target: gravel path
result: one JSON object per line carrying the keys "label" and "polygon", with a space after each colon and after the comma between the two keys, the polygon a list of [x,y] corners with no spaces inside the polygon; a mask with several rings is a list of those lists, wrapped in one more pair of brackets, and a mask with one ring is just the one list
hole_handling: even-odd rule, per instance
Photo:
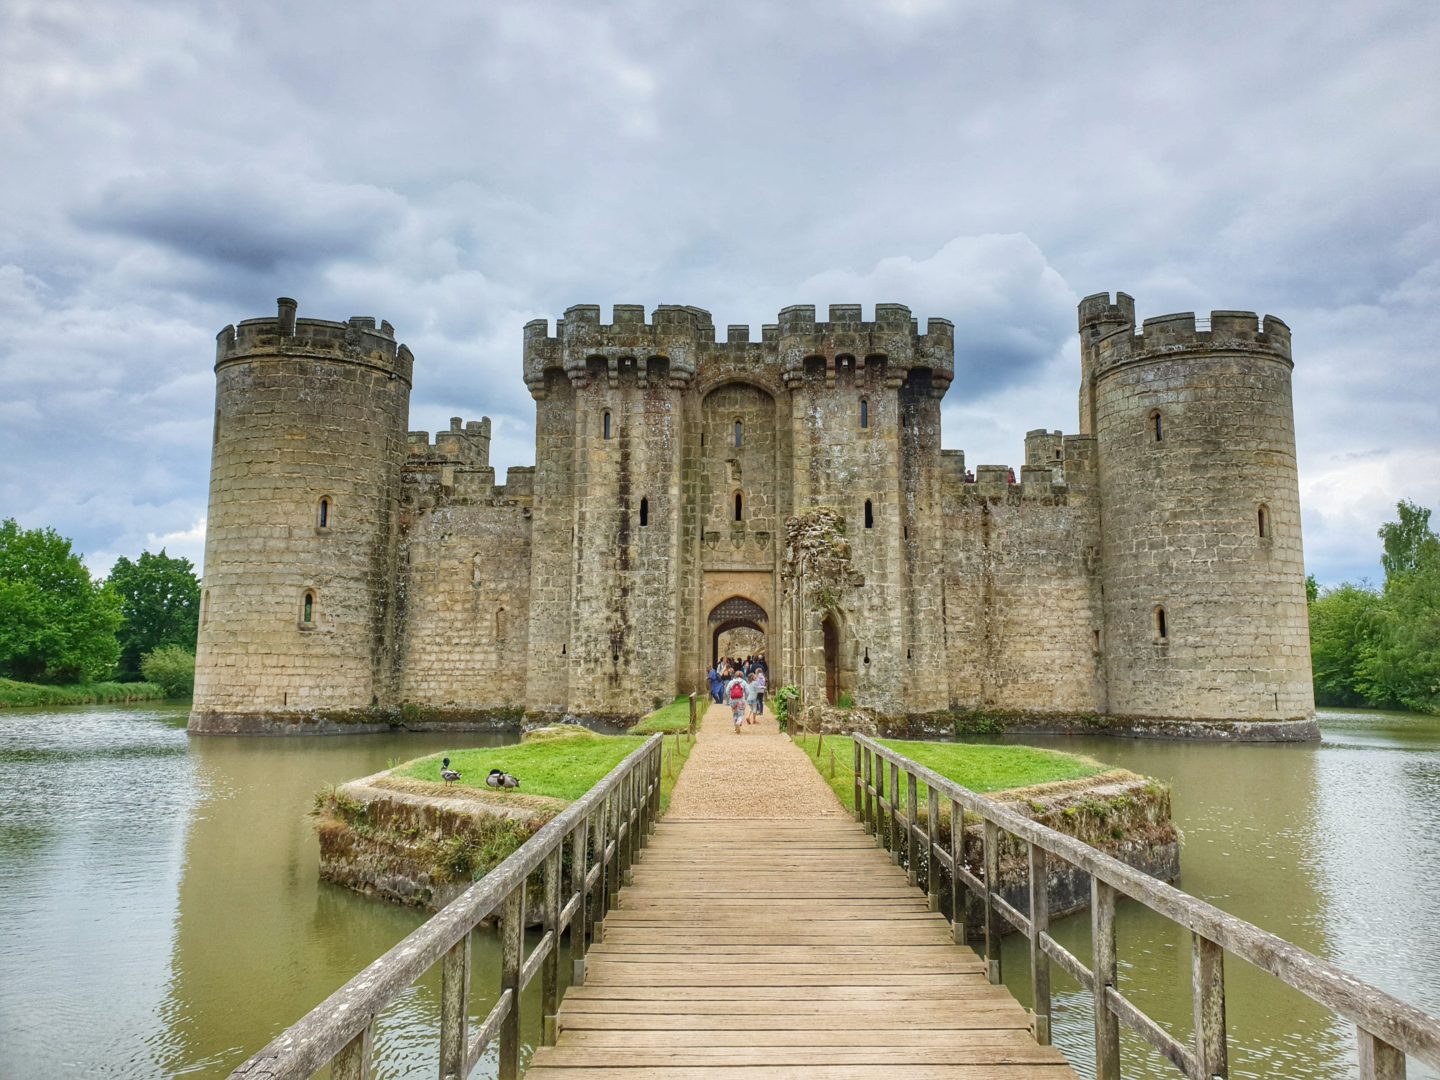
{"label": "gravel path", "polygon": [[771,818],[848,817],[837,798],[800,749],[779,731],[773,714],[768,712],[754,725],[745,725],[738,736],[734,732],[729,708],[712,704],[704,714],[696,744],[676,783],[666,819]]}

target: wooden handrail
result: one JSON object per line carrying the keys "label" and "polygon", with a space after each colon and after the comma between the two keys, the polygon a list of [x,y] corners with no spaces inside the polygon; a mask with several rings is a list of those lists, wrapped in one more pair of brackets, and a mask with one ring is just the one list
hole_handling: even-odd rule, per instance
{"label": "wooden handrail", "polygon": [[[915,843],[927,844],[927,875],[933,879],[943,866],[951,875],[951,914],[957,940],[964,940],[964,924],[977,914],[983,921],[988,975],[999,982],[1001,918],[1029,938],[1037,1040],[1047,1042],[1050,1028],[1049,963],[1055,962],[1095,997],[1096,1080],[1119,1080],[1118,1026],[1123,1023],[1169,1060],[1185,1076],[1205,1079],[1228,1076],[1225,1030],[1223,955],[1226,951],[1267,972],[1356,1026],[1362,1080],[1402,1080],[1406,1055],[1440,1068],[1440,1020],[1285,940],[952,781],[868,737],[855,733],[856,816],[895,857],[901,853],[901,821],[913,880]],[[1194,1035],[1189,1045],[1180,1043],[1115,987],[1116,953],[1114,906],[1117,894],[1130,898],[1191,932]],[[1048,905],[1032,875],[1028,916],[1000,898],[997,886],[1002,833],[1025,843],[1033,875],[1061,863],[1091,875],[1092,953],[1089,965],[1060,945],[1048,932]],[[922,781],[930,790],[930,813],[935,816],[939,794],[951,804],[952,850],[942,852],[933,820],[922,830],[916,822],[916,785]],[[964,867],[964,814],[974,815],[984,826],[984,873],[978,876]],[[900,810],[897,773],[903,771],[910,786],[909,815]],[[888,799],[884,783],[885,763],[892,773]],[[927,895],[938,896],[934,880],[925,881]]]}
{"label": "wooden handrail", "polygon": [[[546,824],[509,857],[236,1069],[230,1077],[246,1080],[302,1080],[331,1063],[336,1080],[366,1080],[370,1075],[374,1021],[382,1010],[437,963],[442,963],[442,996],[439,1056],[441,1077],[467,1077],[491,1040],[499,1038],[499,1076],[504,1080],[519,1076],[521,993],[537,973],[542,975],[543,1039],[554,1042],[560,935],[570,927],[575,984],[583,983],[587,924],[594,942],[603,937],[603,920],[618,886],[658,816],[663,735],[652,736],[579,799]],[[498,1001],[472,1037],[467,1037],[470,970],[469,933],[499,908],[502,957]],[[528,959],[524,956],[525,892],[528,877],[539,868],[544,878],[543,935]],[[565,904],[560,903],[563,846],[570,842],[572,859]]]}

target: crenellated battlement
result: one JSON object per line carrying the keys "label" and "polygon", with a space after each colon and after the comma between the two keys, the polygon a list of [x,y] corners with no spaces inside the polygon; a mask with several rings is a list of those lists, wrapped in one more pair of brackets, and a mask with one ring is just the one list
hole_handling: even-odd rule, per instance
{"label": "crenellated battlement", "polygon": [[217,336],[216,365],[266,356],[288,356],[335,360],[379,368],[410,383],[413,369],[413,356],[407,346],[397,343],[392,325],[369,316],[354,316],[344,322],[296,318],[298,305],[293,299],[282,297],[277,300],[277,317],[251,319],[223,328]]}
{"label": "crenellated battlement", "polygon": [[1273,314],[1260,319],[1255,312],[1215,310],[1206,318],[1198,318],[1193,311],[1146,318],[1138,332],[1133,327],[1133,321],[1109,332],[1095,342],[1095,373],[1127,363],[1158,359],[1193,352],[1250,353],[1292,364],[1290,328]]}
{"label": "crenellated battlement", "polygon": [[459,464],[467,467],[488,468],[491,437],[491,421],[488,416],[476,421],[465,422],[459,417],[452,417],[449,430],[437,432],[432,443],[429,432],[411,430],[407,435],[407,458],[410,465],[432,465]]}
{"label": "crenellated battlement", "polygon": [[532,320],[524,330],[524,379],[534,393],[543,393],[546,370],[561,370],[578,386],[604,374],[612,387],[633,370],[641,385],[661,374],[671,386],[686,387],[709,359],[740,367],[771,368],[789,384],[804,380],[807,360],[822,360],[827,381],[834,382],[838,359],[863,372],[868,360],[884,360],[887,378],[898,386],[911,368],[930,370],[933,391],[941,394],[954,376],[954,328],[949,319],[931,318],[923,335],[908,307],[898,304],[876,304],[874,320],[865,321],[860,304],[830,305],[827,321],[817,321],[814,305],[793,305],[782,310],[776,324],[764,324],[756,341],[748,324],[729,324],[721,341],[709,311],[692,306],[660,305],[648,321],[639,305],[614,305],[610,322],[604,323],[599,305],[574,305],[557,322],[552,336],[547,319]]}

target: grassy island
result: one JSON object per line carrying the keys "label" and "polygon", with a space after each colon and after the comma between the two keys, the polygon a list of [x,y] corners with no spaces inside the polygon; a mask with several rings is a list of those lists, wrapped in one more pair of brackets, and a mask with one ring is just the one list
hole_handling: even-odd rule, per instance
{"label": "grassy island", "polygon": [[[673,734],[688,731],[690,722],[689,697],[685,695],[679,695],[669,704],[649,714],[628,729],[631,735],[648,735],[656,733]],[[702,700],[697,698],[697,717],[702,716],[711,703],[707,697]]]}
{"label": "grassy island", "polygon": [[[1018,745],[976,744],[879,739],[880,743],[973,791],[986,793],[1031,787],[1035,785],[1088,778],[1112,771],[1110,766],[1084,756]],[[854,811],[853,765],[853,740],[847,736],[825,735],[822,740],[813,734],[796,739],[847,809]],[[923,783],[918,792],[922,802],[929,796]]]}

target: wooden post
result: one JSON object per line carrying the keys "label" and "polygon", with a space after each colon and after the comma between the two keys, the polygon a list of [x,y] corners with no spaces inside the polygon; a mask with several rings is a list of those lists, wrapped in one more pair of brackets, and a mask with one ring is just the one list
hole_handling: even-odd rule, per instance
{"label": "wooden post", "polygon": [[592,812],[594,844],[594,857],[597,868],[597,877],[594,887],[592,924],[592,942],[597,945],[603,941],[604,925],[608,884],[606,851],[609,816],[609,795]]}
{"label": "wooden post", "polygon": [[1406,1073],[1406,1061],[1403,1053],[1362,1028],[1357,1027],[1360,1073],[1361,1080],[1404,1080]]}
{"label": "wooden post", "polygon": [[[656,759],[656,774],[655,783],[651,795],[651,812],[649,820],[649,831],[653,834],[657,826],[660,814],[662,779],[659,775],[659,757],[657,748]],[[678,761],[680,747],[679,733],[676,737],[676,756]]]}
{"label": "wooden post", "polygon": [[917,847],[915,838],[918,819],[918,780],[913,772],[907,771],[907,817],[904,849],[907,868],[907,880],[910,886],[914,887],[918,885]]}
{"label": "wooden post", "polygon": [[544,903],[543,930],[554,935],[551,950],[542,964],[542,1045],[554,1046],[558,1035],[559,962],[561,899],[561,884],[563,843],[559,843],[544,864]]}
{"label": "wooden post", "polygon": [[588,856],[591,826],[591,818],[586,816],[572,835],[572,875],[574,891],[579,898],[570,928],[572,967],[572,986],[584,986],[587,945],[587,925],[590,906],[590,899],[586,884],[589,865]]}
{"label": "wooden post", "polygon": [[901,855],[898,818],[897,811],[900,797],[899,764],[892,761],[890,765],[890,790],[891,812],[889,822],[889,847],[892,863],[899,865]]}
{"label": "wooden post", "polygon": [[932,786],[928,788],[927,825],[927,857],[926,886],[929,910],[935,912],[939,912],[941,903],[940,886],[939,832],[940,812],[940,799],[938,790]]}
{"label": "wooden post", "polygon": [[1096,1080],[1120,1080],[1120,1070],[1118,1018],[1106,1001],[1105,989],[1114,987],[1117,976],[1117,960],[1115,926],[1115,890],[1109,885],[1092,875],[1092,962],[1095,1038]]}
{"label": "wooden post", "polygon": [[693,740],[697,731],[697,709],[696,694],[692,692],[689,696],[689,733]]}
{"label": "wooden post", "polygon": [[954,871],[951,878],[952,926],[952,938],[956,944],[965,945],[969,939],[969,927],[973,920],[974,898],[968,886],[961,881],[959,873],[964,857],[965,836],[964,811],[960,804],[952,799],[951,804],[952,818],[951,855]]}
{"label": "wooden post", "polygon": [[442,961],[442,981],[440,1023],[440,1080],[465,1080],[464,1062],[468,1043],[468,1002],[471,967],[470,941],[468,932],[445,955]]}
{"label": "wooden post", "polygon": [[621,886],[622,865],[624,845],[621,841],[620,828],[624,806],[623,789],[623,778],[610,790],[608,803],[609,809],[609,822],[607,826],[609,837],[614,843],[614,853],[608,861],[606,872],[606,889],[605,912],[617,907],[618,894]]}
{"label": "wooden post", "polygon": [[987,976],[990,984],[998,984],[1002,981],[1001,960],[1001,944],[1002,932],[1001,917],[994,904],[994,897],[999,892],[998,884],[1000,857],[999,827],[986,818],[983,831],[984,847],[984,942]]}
{"label": "wooden post", "polygon": [[886,795],[885,785],[886,769],[886,761],[879,755],[872,752],[874,759],[875,813],[874,821],[875,827],[874,833],[876,845],[883,849],[886,845],[888,834],[885,824],[885,810],[883,805]]}
{"label": "wooden post", "polygon": [[1029,902],[1031,927],[1030,942],[1030,971],[1033,999],[1034,1037],[1040,1045],[1051,1045],[1051,997],[1050,960],[1041,947],[1041,937],[1048,931],[1049,917],[1048,873],[1045,850],[1034,844],[1029,844]]}
{"label": "wooden post", "polygon": [[1199,1075],[1204,1080],[1229,1077],[1225,1008],[1225,992],[1223,966],[1223,948],[1215,942],[1192,932],[1192,994],[1195,1041],[1194,1051]]}
{"label": "wooden post", "polygon": [[369,1024],[336,1055],[331,1064],[331,1080],[369,1080],[371,1073],[371,1060],[373,1053],[373,1022]]}
{"label": "wooden post", "polygon": [[833,747],[830,749],[830,778],[835,779],[837,772],[837,762],[835,753]]}
{"label": "wooden post", "polygon": [[622,779],[621,784],[622,796],[621,803],[623,818],[627,828],[623,852],[617,853],[617,859],[623,858],[621,885],[628,886],[633,884],[633,866],[638,848],[638,813],[636,815],[638,778],[636,770],[632,769]]}
{"label": "wooden post", "polygon": [[861,748],[857,742],[857,754],[863,750],[863,812],[857,797],[857,812],[861,812],[861,819],[866,831],[874,834],[874,806],[872,788],[873,754],[868,747]]}
{"label": "wooden post", "polygon": [[523,878],[511,891],[503,903],[501,926],[502,946],[500,992],[511,991],[511,1006],[499,1029],[498,1068],[498,1080],[519,1080],[520,1068],[520,1019],[521,1003],[520,978],[523,961],[524,929],[524,903],[525,883]]}

